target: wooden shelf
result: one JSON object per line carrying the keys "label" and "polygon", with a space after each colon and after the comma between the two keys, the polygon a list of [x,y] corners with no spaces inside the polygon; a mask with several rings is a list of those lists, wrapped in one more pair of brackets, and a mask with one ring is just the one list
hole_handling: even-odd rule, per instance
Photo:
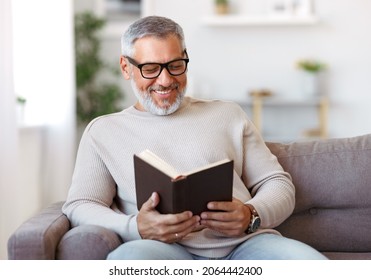
{"label": "wooden shelf", "polygon": [[310,25],[314,25],[318,23],[319,19],[315,16],[267,16],[257,16],[235,15],[210,15],[202,18],[202,22],[204,25],[218,27],[249,26],[291,26]]}
{"label": "wooden shelf", "polygon": [[258,95],[253,97],[252,97],[251,101],[238,102],[242,107],[247,106],[252,107],[252,120],[258,130],[262,133],[263,127],[263,121],[262,117],[264,108],[267,107],[289,107],[293,108],[300,107],[312,106],[317,108],[318,123],[317,127],[312,129],[308,129],[303,132],[303,135],[308,138],[316,137],[319,138],[328,138],[328,130],[327,123],[329,102],[326,97],[316,97],[304,99],[290,99],[270,97],[262,97]]}
{"label": "wooden shelf", "polygon": [[[323,97],[298,98],[284,97],[268,97],[264,98],[260,97],[260,99],[264,102],[264,106],[269,107],[297,107],[316,106],[320,104],[320,103],[323,99]],[[242,106],[252,106],[255,100],[252,96],[251,99],[243,101],[236,101]]]}

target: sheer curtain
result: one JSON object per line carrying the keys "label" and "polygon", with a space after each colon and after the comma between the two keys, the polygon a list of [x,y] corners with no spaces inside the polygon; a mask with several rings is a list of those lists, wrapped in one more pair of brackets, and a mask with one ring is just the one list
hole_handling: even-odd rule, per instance
{"label": "sheer curtain", "polygon": [[[34,213],[25,213],[31,207],[24,204],[28,202],[27,191],[27,182],[24,178],[25,172],[25,162],[21,161],[30,154],[36,157],[42,161],[40,171],[33,175],[38,176],[41,197],[33,209],[39,209],[51,203],[65,199],[71,179],[75,156],[76,147],[75,130],[75,91],[73,23],[73,0],[0,0],[0,7],[0,54],[0,205],[0,259],[6,258],[6,243],[10,234],[22,221]],[[25,142],[17,124],[16,115],[15,92],[27,98],[26,120],[24,125],[28,129],[32,129],[35,125],[42,128],[42,150],[35,156],[35,151],[28,153],[24,148],[20,149],[20,144]]]}
{"label": "sheer curtain", "polygon": [[[6,259],[6,241],[9,234],[16,226],[18,219],[17,208],[18,210],[17,199],[18,184],[17,175],[17,145],[18,141],[17,136],[15,105],[13,86],[12,55],[12,35],[11,4],[11,0],[2,0],[0,3],[0,156],[0,247],[0,259]],[[12,216],[8,215],[12,212]]]}

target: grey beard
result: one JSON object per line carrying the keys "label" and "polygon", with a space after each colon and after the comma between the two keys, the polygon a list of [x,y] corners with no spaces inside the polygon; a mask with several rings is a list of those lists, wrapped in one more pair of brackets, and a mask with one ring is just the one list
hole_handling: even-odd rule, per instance
{"label": "grey beard", "polygon": [[183,99],[185,95],[186,89],[186,88],[179,92],[174,103],[168,107],[164,108],[159,107],[153,102],[150,91],[151,91],[151,88],[148,89],[148,91],[140,91],[136,85],[134,79],[131,79],[131,84],[135,95],[138,100],[146,111],[150,112],[151,114],[163,116],[172,114],[173,113],[178,110]]}

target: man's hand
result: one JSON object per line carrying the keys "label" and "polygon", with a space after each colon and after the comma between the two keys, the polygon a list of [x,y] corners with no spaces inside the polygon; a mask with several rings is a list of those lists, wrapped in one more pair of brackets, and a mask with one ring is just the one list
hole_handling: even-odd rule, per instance
{"label": "man's hand", "polygon": [[159,204],[160,199],[157,193],[153,193],[151,197],[143,204],[138,214],[137,219],[138,229],[142,239],[147,239],[158,240],[167,243],[172,243],[180,241],[185,236],[199,226],[200,216],[194,216],[189,210],[178,214],[161,214],[154,208]]}
{"label": "man's hand", "polygon": [[244,204],[240,200],[233,198],[232,202],[212,202],[208,203],[208,209],[219,211],[217,212],[205,212],[201,213],[201,224],[211,229],[215,230],[224,234],[227,236],[234,237],[238,236],[244,233],[248,227],[251,217],[251,212],[249,208]]}

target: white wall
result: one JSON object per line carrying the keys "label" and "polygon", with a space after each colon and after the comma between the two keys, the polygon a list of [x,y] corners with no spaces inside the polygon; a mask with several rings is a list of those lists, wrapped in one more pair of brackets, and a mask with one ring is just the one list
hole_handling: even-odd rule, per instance
{"label": "white wall", "polygon": [[[298,59],[309,57],[320,59],[328,64],[324,88],[331,101],[329,123],[330,137],[352,136],[371,132],[371,111],[369,107],[371,103],[371,38],[368,27],[371,26],[371,1],[359,0],[321,0],[314,1],[316,12],[320,19],[320,23],[313,26],[265,26],[253,27],[249,26],[231,27],[210,27],[202,24],[202,17],[213,13],[212,0],[145,0],[152,10],[147,13],[171,17],[182,25],[186,34],[188,52],[191,60],[189,74],[192,78],[196,93],[200,93],[204,90],[210,91],[213,97],[226,99],[245,100],[249,91],[256,88],[269,88],[278,96],[298,97],[301,93],[301,86],[299,74],[294,65]],[[248,5],[243,5],[243,12],[248,12]],[[235,4],[242,0],[234,0]],[[290,118],[295,122],[295,118]]]}

